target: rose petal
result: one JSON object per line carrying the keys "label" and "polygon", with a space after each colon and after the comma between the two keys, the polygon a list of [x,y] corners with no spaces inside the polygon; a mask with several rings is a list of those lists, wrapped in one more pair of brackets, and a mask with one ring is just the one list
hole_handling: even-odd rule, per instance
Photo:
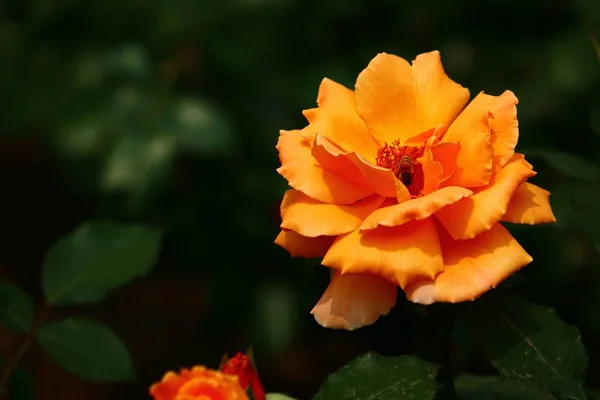
{"label": "rose petal", "polygon": [[424,181],[422,192],[424,196],[438,189],[441,181],[440,178],[444,171],[443,165],[438,161],[434,159],[432,148],[432,143],[435,137],[432,137],[427,143],[424,150],[424,153],[421,159],[423,169]]}
{"label": "rose petal", "polygon": [[374,164],[379,145],[371,135],[366,125],[356,110],[356,101],[353,91],[325,77],[320,85],[318,99],[319,108],[310,110],[305,115],[315,132],[325,137],[347,152],[357,152]]}
{"label": "rose petal", "polygon": [[412,66],[402,58],[384,53],[378,54],[361,73],[356,82],[356,98],[358,113],[365,121],[380,144],[398,139],[403,143],[408,139],[439,124],[450,124],[462,109],[470,97],[468,90],[449,79],[442,66],[438,51],[418,55]]}
{"label": "rose petal", "polygon": [[493,179],[489,185],[469,197],[443,208],[434,215],[454,239],[470,239],[490,228],[501,219],[506,212],[512,197],[517,188],[527,179],[536,174],[524,159],[523,155],[517,153]]}
{"label": "rose petal", "polygon": [[505,91],[501,96],[491,96],[495,100],[490,106],[488,117],[488,122],[491,129],[491,135],[490,142],[493,148],[494,155],[493,158],[493,172],[495,173],[503,167],[512,157],[517,144],[519,135],[516,104],[518,104],[518,100],[512,91]]}
{"label": "rose petal", "polygon": [[311,312],[320,325],[327,328],[352,330],[375,323],[381,315],[386,315],[395,304],[397,297],[397,286],[377,276],[369,275],[343,274],[335,272],[329,285],[320,299]]}
{"label": "rose petal", "polygon": [[[400,203],[411,198],[407,188],[396,178],[391,170],[373,164],[363,158],[360,154],[349,152],[345,152],[337,147],[326,138],[318,134],[315,137],[312,152],[314,156],[322,165],[326,165],[331,169],[336,168],[338,175],[343,176],[348,182],[351,178],[358,185],[365,185],[370,188],[370,193],[376,193],[380,196],[390,198],[396,198]],[[347,175],[354,175],[352,178]]]}
{"label": "rose petal", "polygon": [[287,190],[281,205],[282,224],[281,228],[294,231],[306,237],[333,236],[350,232],[359,227],[363,220],[383,203],[384,198],[374,195],[349,205],[338,205],[323,203],[313,199],[296,190]]}
{"label": "rose petal", "polygon": [[412,221],[397,227],[380,227],[374,230],[364,231],[357,230],[339,237],[331,247],[323,259],[322,264],[337,269],[344,273],[371,274],[383,277],[403,287],[416,280],[426,278],[432,279],[435,275],[443,270],[443,264],[437,234],[437,229],[433,220],[429,218],[421,221]]}
{"label": "rose petal", "polygon": [[489,230],[470,240],[454,240],[441,229],[439,235],[442,248],[445,268],[433,281],[429,280],[418,282],[405,289],[406,297],[413,302],[424,304],[431,304],[435,302],[461,302],[475,299],[490,289],[495,287],[510,275],[531,262],[532,259],[519,244],[501,224],[497,223]]}
{"label": "rose petal", "polygon": [[360,228],[362,230],[369,230],[374,229],[379,226],[385,226],[389,227],[402,225],[412,220],[422,220],[427,218],[444,207],[472,194],[471,190],[464,188],[451,186],[443,188],[427,195],[410,200],[403,203],[377,209],[365,219]]}
{"label": "rose petal", "polygon": [[438,177],[441,183],[445,181],[455,172],[457,165],[457,160],[460,149],[460,145],[457,143],[451,143],[448,142],[444,143],[439,143],[431,146],[430,150],[434,161],[438,162],[442,165],[443,171]]}
{"label": "rose petal", "polygon": [[336,204],[350,204],[368,196],[373,193],[369,187],[357,185],[346,181],[333,172],[324,169],[315,159],[312,155],[310,145],[302,136],[298,130],[291,131],[281,131],[277,147],[282,166],[276,170],[288,181],[292,187],[319,201]]}
{"label": "rose petal", "polygon": [[461,148],[458,154],[455,171],[443,184],[448,186],[477,187],[487,185],[492,175],[493,148],[490,142],[490,128],[488,122],[488,114],[492,101],[491,96],[479,93],[450,126],[441,142],[451,142],[460,144]]}
{"label": "rose petal", "polygon": [[309,238],[292,231],[282,230],[278,235],[274,243],[287,250],[292,257],[303,257],[307,258],[320,257],[324,256],[334,241],[336,237],[325,236],[321,236],[313,238]]}
{"label": "rose petal", "polygon": [[[453,122],[465,107],[469,100],[470,96],[469,90],[449,78],[443,68],[439,51],[434,51],[418,55],[412,64],[414,79],[414,98],[416,102],[415,111],[416,111],[415,120],[416,127],[415,132],[419,132],[433,126],[441,125],[448,126]],[[442,137],[442,134],[436,132],[437,138]]]}
{"label": "rose petal", "polygon": [[359,74],[355,87],[355,94],[358,113],[366,122],[375,138],[381,146],[386,142],[390,143],[397,139],[403,142],[408,138],[426,130],[432,127],[427,126],[417,131],[414,123],[415,109],[415,102],[413,90],[413,73],[410,64],[400,57],[384,53],[380,53],[370,62],[366,69]]}
{"label": "rose petal", "polygon": [[506,212],[502,218],[502,221],[523,224],[536,224],[556,222],[556,219],[551,208],[549,201],[550,192],[530,183],[526,182],[519,186],[513,195],[509,204]]}

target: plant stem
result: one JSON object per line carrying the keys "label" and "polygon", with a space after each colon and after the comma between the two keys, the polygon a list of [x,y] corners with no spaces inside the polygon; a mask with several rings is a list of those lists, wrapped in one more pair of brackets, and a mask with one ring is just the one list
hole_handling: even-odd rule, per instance
{"label": "plant stem", "polygon": [[44,304],[40,309],[35,320],[28,331],[24,340],[14,355],[7,364],[0,379],[0,397],[8,386],[12,374],[33,343],[38,330],[48,317],[49,315],[50,309],[48,305]]}

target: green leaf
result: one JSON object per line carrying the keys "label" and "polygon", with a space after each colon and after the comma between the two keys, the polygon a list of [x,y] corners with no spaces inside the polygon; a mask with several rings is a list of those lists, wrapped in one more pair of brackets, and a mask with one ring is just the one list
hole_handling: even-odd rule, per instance
{"label": "green leaf", "polygon": [[47,303],[54,305],[80,304],[100,302],[112,291],[126,284],[132,280],[147,275],[156,262],[161,234],[158,230],[147,227],[115,224],[108,222],[88,222],[57,242],[48,253],[43,267],[42,284]]}
{"label": "green leaf", "polygon": [[569,178],[579,179],[594,183],[596,182],[600,182],[600,168],[594,164],[581,157],[571,154],[548,149],[534,149],[530,150],[522,150],[528,158],[540,158],[546,162],[558,172]]}
{"label": "green leaf", "polygon": [[4,308],[0,303],[0,324],[4,325],[14,331],[24,332],[28,331],[33,321],[34,315],[34,304],[28,295],[20,288],[5,281],[0,281],[0,302],[4,302]]}
{"label": "green leaf", "polygon": [[114,147],[107,158],[101,181],[101,189],[106,192],[123,192],[128,193],[133,197],[143,197],[156,188],[160,189],[167,180],[174,154],[175,142],[172,137],[164,134],[148,136],[132,134],[125,134]]}
{"label": "green leaf", "polygon": [[494,293],[483,298],[467,307],[465,317],[474,341],[480,346],[490,361],[502,375],[519,382],[532,384],[544,389],[560,398],[575,399],[585,399],[582,384],[582,376],[586,368],[587,360],[586,352],[577,329],[564,323],[550,308],[534,304],[518,296],[505,293]]}
{"label": "green leaf", "polygon": [[[35,380],[31,373],[26,369],[18,365],[12,372],[6,388],[2,394],[8,394],[7,400],[31,400],[35,399]],[[0,355],[0,371],[5,367],[7,361],[4,357]]]}
{"label": "green leaf", "polygon": [[439,366],[422,360],[413,356],[387,357],[371,352],[362,355],[328,377],[313,400],[344,399],[395,400],[405,398],[412,398],[421,400],[433,399],[436,392],[436,377]]}
{"label": "green leaf", "polygon": [[8,393],[9,395],[8,400],[31,400],[35,399],[35,380],[31,373],[23,368],[17,367],[13,372],[8,387]]}
{"label": "green leaf", "polygon": [[555,398],[550,394],[536,387],[516,382],[500,376],[486,376],[464,375],[455,379],[455,389],[459,400],[478,400],[482,399],[491,400],[554,400]]}
{"label": "green leaf", "polygon": [[122,382],[135,380],[135,374],[132,360],[126,347],[122,341],[114,332],[104,325],[96,321],[85,318],[71,318],[49,323],[39,330],[37,336],[38,343],[54,360],[60,366],[71,373],[93,382]]}
{"label": "green leaf", "polygon": [[295,399],[286,395],[278,393],[269,393],[267,394],[266,395],[266,400],[295,400]]}
{"label": "green leaf", "polygon": [[223,155],[233,150],[235,143],[234,129],[227,115],[221,112],[219,108],[203,99],[197,98],[184,98],[174,103],[173,107],[166,112],[159,127],[162,132],[177,140],[182,149],[204,155]]}

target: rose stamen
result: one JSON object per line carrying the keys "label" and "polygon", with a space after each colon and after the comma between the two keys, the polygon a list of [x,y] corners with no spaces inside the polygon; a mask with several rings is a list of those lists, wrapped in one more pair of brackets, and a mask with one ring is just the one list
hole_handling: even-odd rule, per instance
{"label": "rose stamen", "polygon": [[418,160],[423,154],[425,146],[401,146],[399,140],[395,140],[391,144],[385,143],[383,147],[378,150],[376,159],[377,165],[385,168],[389,168],[394,174],[407,188],[412,196],[415,197],[419,195],[423,188],[423,181],[424,181],[422,164]]}

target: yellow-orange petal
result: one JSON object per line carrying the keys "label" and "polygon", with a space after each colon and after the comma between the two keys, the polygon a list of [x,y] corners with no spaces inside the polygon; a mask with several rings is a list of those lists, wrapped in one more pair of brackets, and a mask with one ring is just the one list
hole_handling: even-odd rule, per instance
{"label": "yellow-orange petal", "polygon": [[323,203],[309,197],[299,191],[292,189],[285,193],[281,206],[282,223],[281,228],[294,231],[306,237],[333,236],[350,232],[359,227],[363,220],[383,203],[384,198],[377,195],[373,195],[350,205],[338,205]]}
{"label": "yellow-orange petal", "polygon": [[441,209],[434,215],[454,239],[469,239],[489,229],[503,217],[507,210],[512,197],[518,187],[529,178],[536,174],[525,160],[522,154],[516,153],[513,157],[492,180],[490,184],[469,197]]}
{"label": "yellow-orange petal", "polygon": [[507,210],[501,221],[523,224],[536,224],[556,222],[556,219],[554,215],[549,202],[550,192],[530,183],[526,182],[519,186],[514,193],[508,206]]}
{"label": "yellow-orange petal", "polygon": [[371,274],[385,278],[404,288],[413,281],[421,279],[432,279],[443,270],[443,263],[437,235],[437,229],[434,221],[430,218],[424,220],[412,221],[397,227],[379,227],[372,230],[364,231],[356,230],[350,233],[338,237],[323,259],[322,264],[341,271],[342,273]]}
{"label": "yellow-orange petal", "polygon": [[312,141],[312,148],[311,153],[320,166],[326,170],[335,174],[346,182],[350,183],[359,187],[369,188],[365,190],[371,194],[375,192],[370,183],[365,178],[356,165],[355,157],[349,155],[353,153],[346,152],[330,141],[326,137],[319,134],[314,134]]}
{"label": "yellow-orange petal", "polygon": [[315,159],[312,155],[310,145],[302,136],[298,130],[292,131],[281,131],[278,143],[276,147],[279,152],[279,157],[282,165],[277,170],[288,182],[292,187],[319,201],[336,204],[351,204],[373,193],[369,187],[363,187],[344,180],[333,172],[324,169]]}
{"label": "yellow-orange petal", "polygon": [[444,260],[445,270],[432,281],[423,281],[415,283],[405,290],[407,298],[414,302],[424,304],[431,304],[435,302],[461,302],[475,299],[490,289],[494,288],[510,275],[531,262],[532,258],[519,244],[501,224],[497,223],[489,230],[470,240],[454,240],[441,229],[439,234]]}
{"label": "yellow-orange petal", "polygon": [[395,304],[397,297],[397,286],[384,279],[374,275],[346,274],[335,272],[329,285],[320,299],[311,312],[319,324],[325,328],[352,330],[374,323],[382,315],[386,315]]}
{"label": "yellow-orange petal", "polygon": [[276,238],[274,243],[285,249],[290,253],[291,257],[300,257],[311,258],[324,256],[335,240],[335,237],[326,236],[322,236],[311,238],[303,236],[293,231],[282,230]]}
{"label": "yellow-orange petal", "polygon": [[355,94],[358,113],[365,121],[375,139],[382,145],[386,142],[390,143],[397,139],[403,142],[408,138],[428,129],[432,126],[427,126],[420,130],[415,130],[414,118],[415,114],[415,102],[413,88],[413,73],[410,64],[405,60],[397,56],[384,53],[379,53],[358,76],[355,87]]}
{"label": "yellow-orange petal", "polygon": [[411,198],[409,191],[395,176],[391,170],[373,164],[359,154],[351,152],[346,152],[338,148],[325,137],[318,134],[314,137],[314,141],[312,153],[319,163],[331,170],[335,170],[338,176],[343,176],[348,183],[351,179],[354,184],[367,187],[369,188],[369,194],[374,193],[387,198],[395,198],[400,202],[405,201]]}
{"label": "yellow-orange petal", "polygon": [[491,129],[491,135],[490,142],[493,148],[494,155],[493,158],[493,173],[495,173],[503,167],[512,157],[517,144],[519,135],[517,115],[517,108],[518,100],[512,91],[506,91],[501,95],[496,97],[491,95],[495,99],[490,106],[488,117],[488,122]]}
{"label": "yellow-orange petal", "polygon": [[[432,51],[417,56],[412,65],[414,80],[414,97],[416,102],[415,113],[415,132],[420,132],[432,126],[441,125],[449,126],[457,117],[465,107],[469,100],[470,94],[468,89],[463,87],[449,78],[443,68],[439,51]],[[438,138],[443,135],[437,134]]]}
{"label": "yellow-orange petal", "polygon": [[491,143],[490,130],[488,122],[488,114],[491,102],[490,96],[480,93],[469,104],[450,126],[441,141],[458,143],[461,147],[457,158],[455,172],[444,182],[445,186],[477,187],[487,185],[492,176],[493,148]]}
{"label": "yellow-orange petal", "polygon": [[444,171],[443,165],[438,161],[433,158],[432,145],[436,138],[434,135],[427,142],[424,151],[424,153],[420,160],[422,164],[424,180],[422,191],[422,195],[426,195],[438,189],[441,182],[440,178]]}
{"label": "yellow-orange petal", "polygon": [[325,137],[347,152],[357,152],[374,164],[379,145],[371,135],[365,123],[356,111],[356,101],[353,91],[325,77],[321,83],[317,101],[320,107],[304,114],[315,132]]}
{"label": "yellow-orange petal", "polygon": [[402,225],[412,220],[422,220],[427,218],[444,207],[471,195],[473,193],[470,189],[452,186],[443,188],[422,197],[418,197],[402,203],[380,208],[370,214],[360,226],[360,230],[369,230],[377,228],[379,226],[385,226],[389,227]]}
{"label": "yellow-orange petal", "polygon": [[441,63],[439,52],[434,51],[417,56],[412,66],[402,58],[384,53],[378,54],[360,74],[356,83],[356,98],[358,113],[365,121],[380,145],[398,139],[403,143],[408,139],[439,124],[450,124],[464,107],[469,98],[468,90],[454,82],[446,75]]}
{"label": "yellow-orange petal", "polygon": [[441,164],[443,170],[438,179],[442,182],[446,181],[454,172],[456,169],[458,155],[460,151],[460,145],[457,143],[452,143],[446,142],[432,145],[430,149],[433,159]]}

